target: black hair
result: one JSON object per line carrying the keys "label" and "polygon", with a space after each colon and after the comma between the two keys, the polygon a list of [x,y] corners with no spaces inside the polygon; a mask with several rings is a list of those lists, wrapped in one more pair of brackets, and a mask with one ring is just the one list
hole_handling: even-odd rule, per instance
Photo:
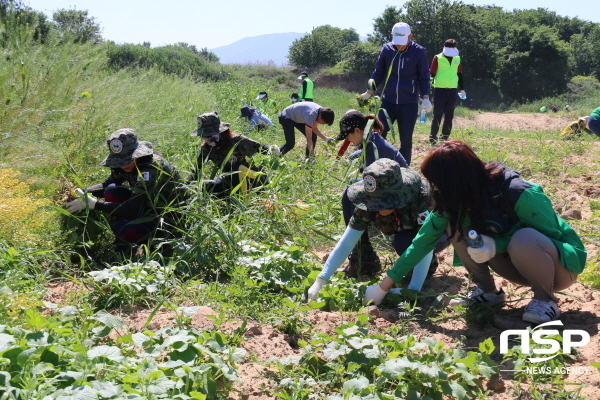
{"label": "black hair", "polygon": [[320,109],[318,115],[324,122],[325,123],[330,126],[333,124],[335,117],[334,111],[330,108],[329,107],[325,107]]}

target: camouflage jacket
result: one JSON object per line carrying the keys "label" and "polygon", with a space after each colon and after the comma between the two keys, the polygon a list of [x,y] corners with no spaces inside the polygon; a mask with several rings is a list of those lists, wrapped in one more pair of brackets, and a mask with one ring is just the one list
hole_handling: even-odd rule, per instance
{"label": "camouflage jacket", "polygon": [[187,180],[199,179],[200,172],[205,162],[212,161],[216,167],[211,176],[214,176],[217,169],[222,168],[222,172],[230,172],[237,169],[240,164],[249,167],[248,157],[252,157],[256,152],[267,153],[269,150],[269,146],[265,145],[241,135],[236,134],[232,134],[232,140],[226,141],[217,135],[209,138],[203,143],[198,154],[196,167]]}
{"label": "camouflage jacket", "polygon": [[394,212],[386,216],[379,216],[377,212],[371,212],[360,209],[356,207],[353,215],[350,220],[349,225],[354,229],[362,231],[367,229],[369,223],[374,222],[375,226],[385,235],[391,235],[404,230],[418,229],[421,226],[419,222],[421,214],[431,209],[429,202],[429,185],[425,182],[421,182],[421,191],[412,201],[402,208],[394,210]]}
{"label": "camouflage jacket", "polygon": [[111,174],[103,183],[87,188],[86,191],[99,198],[104,198],[104,190],[111,184],[128,188],[132,191],[131,197],[123,203],[118,203],[102,201],[98,201],[95,208],[118,217],[135,219],[144,216],[161,214],[167,206],[174,207],[178,201],[181,193],[177,186],[181,178],[175,167],[159,155],[155,153],[150,156],[139,158],[135,170],[129,173],[120,168],[111,168]]}

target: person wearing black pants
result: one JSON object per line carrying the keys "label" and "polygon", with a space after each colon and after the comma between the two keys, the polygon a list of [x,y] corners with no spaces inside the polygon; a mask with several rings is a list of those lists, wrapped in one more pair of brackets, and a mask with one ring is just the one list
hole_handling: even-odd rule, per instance
{"label": "person wearing black pants", "polygon": [[454,113],[457,103],[457,98],[460,94],[461,99],[466,99],[466,94],[463,88],[462,67],[461,59],[457,47],[457,43],[455,39],[449,39],[445,41],[442,53],[434,56],[430,69],[431,76],[435,78],[433,84],[434,88],[433,95],[434,100],[433,117],[430,133],[430,144],[435,145],[438,141],[438,134],[440,125],[443,117],[442,134],[440,139],[443,141],[448,140],[452,129],[452,124]]}
{"label": "person wearing black pants", "polygon": [[323,124],[332,125],[335,116],[333,109],[326,107],[322,107],[316,103],[312,102],[299,102],[286,107],[279,116],[279,121],[283,128],[286,142],[280,149],[281,156],[293,149],[295,145],[295,136],[294,127],[305,135],[307,143],[306,152],[306,157],[314,157],[314,152],[317,136],[321,137],[327,143],[332,142],[334,138],[328,138],[318,129],[318,125]]}

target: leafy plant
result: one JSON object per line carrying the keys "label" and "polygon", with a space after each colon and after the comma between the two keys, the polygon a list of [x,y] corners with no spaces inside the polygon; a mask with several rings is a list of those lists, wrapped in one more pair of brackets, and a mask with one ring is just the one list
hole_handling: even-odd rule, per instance
{"label": "leafy plant", "polygon": [[[213,399],[231,390],[233,384],[241,382],[236,373],[236,363],[245,359],[245,350],[230,345],[225,335],[214,331],[202,331],[188,325],[183,328],[168,327],[154,332],[148,330],[141,332],[122,334],[126,329],[121,319],[105,312],[85,316],[75,310],[58,309],[64,315],[47,317],[31,310],[27,314],[27,329],[3,326],[0,335],[0,355],[3,361],[0,365],[0,395],[6,398],[23,400],[48,396],[59,399],[88,399],[93,398],[136,399]],[[108,335],[115,329],[120,335],[115,339]]]}
{"label": "leafy plant", "polygon": [[164,295],[177,286],[178,282],[174,275],[174,268],[170,266],[162,266],[156,261],[142,262],[133,262],[126,265],[114,266],[98,271],[92,271],[87,274],[94,279],[92,284],[93,289],[87,296],[87,300],[98,307],[107,308],[123,305],[150,304],[155,301],[158,296]]}
{"label": "leafy plant", "polygon": [[[305,351],[299,356],[289,357],[272,363],[277,370],[274,380],[281,382],[274,388],[277,396],[286,399],[306,398],[306,385],[316,382],[327,383],[329,390],[337,393],[326,398],[333,400],[360,398],[419,398],[442,399],[443,395],[448,395],[461,399],[467,399],[485,392],[482,381],[498,373],[497,367],[485,352],[466,352],[456,349],[445,349],[443,343],[430,338],[419,340],[412,335],[396,336],[398,332],[393,330],[390,335],[370,334],[364,326],[367,316],[361,315],[357,324],[346,323],[334,330],[336,337],[320,333],[309,343],[300,341]],[[312,389],[318,395],[318,385]]]}

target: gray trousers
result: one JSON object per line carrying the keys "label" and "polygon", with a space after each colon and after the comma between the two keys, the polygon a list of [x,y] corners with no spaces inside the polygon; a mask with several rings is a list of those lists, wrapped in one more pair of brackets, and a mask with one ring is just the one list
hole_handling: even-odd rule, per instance
{"label": "gray trousers", "polygon": [[533,292],[533,298],[542,301],[551,300],[558,302],[554,292],[563,290],[577,281],[577,274],[564,268],[561,262],[558,250],[551,240],[543,234],[532,228],[523,228],[514,233],[508,245],[507,252],[497,254],[486,263],[477,263],[472,260],[467,251],[467,243],[465,239],[457,241],[458,233],[452,240],[452,244],[464,266],[467,270],[475,283],[483,290],[487,292],[497,291],[490,269],[510,282],[531,287]]}

